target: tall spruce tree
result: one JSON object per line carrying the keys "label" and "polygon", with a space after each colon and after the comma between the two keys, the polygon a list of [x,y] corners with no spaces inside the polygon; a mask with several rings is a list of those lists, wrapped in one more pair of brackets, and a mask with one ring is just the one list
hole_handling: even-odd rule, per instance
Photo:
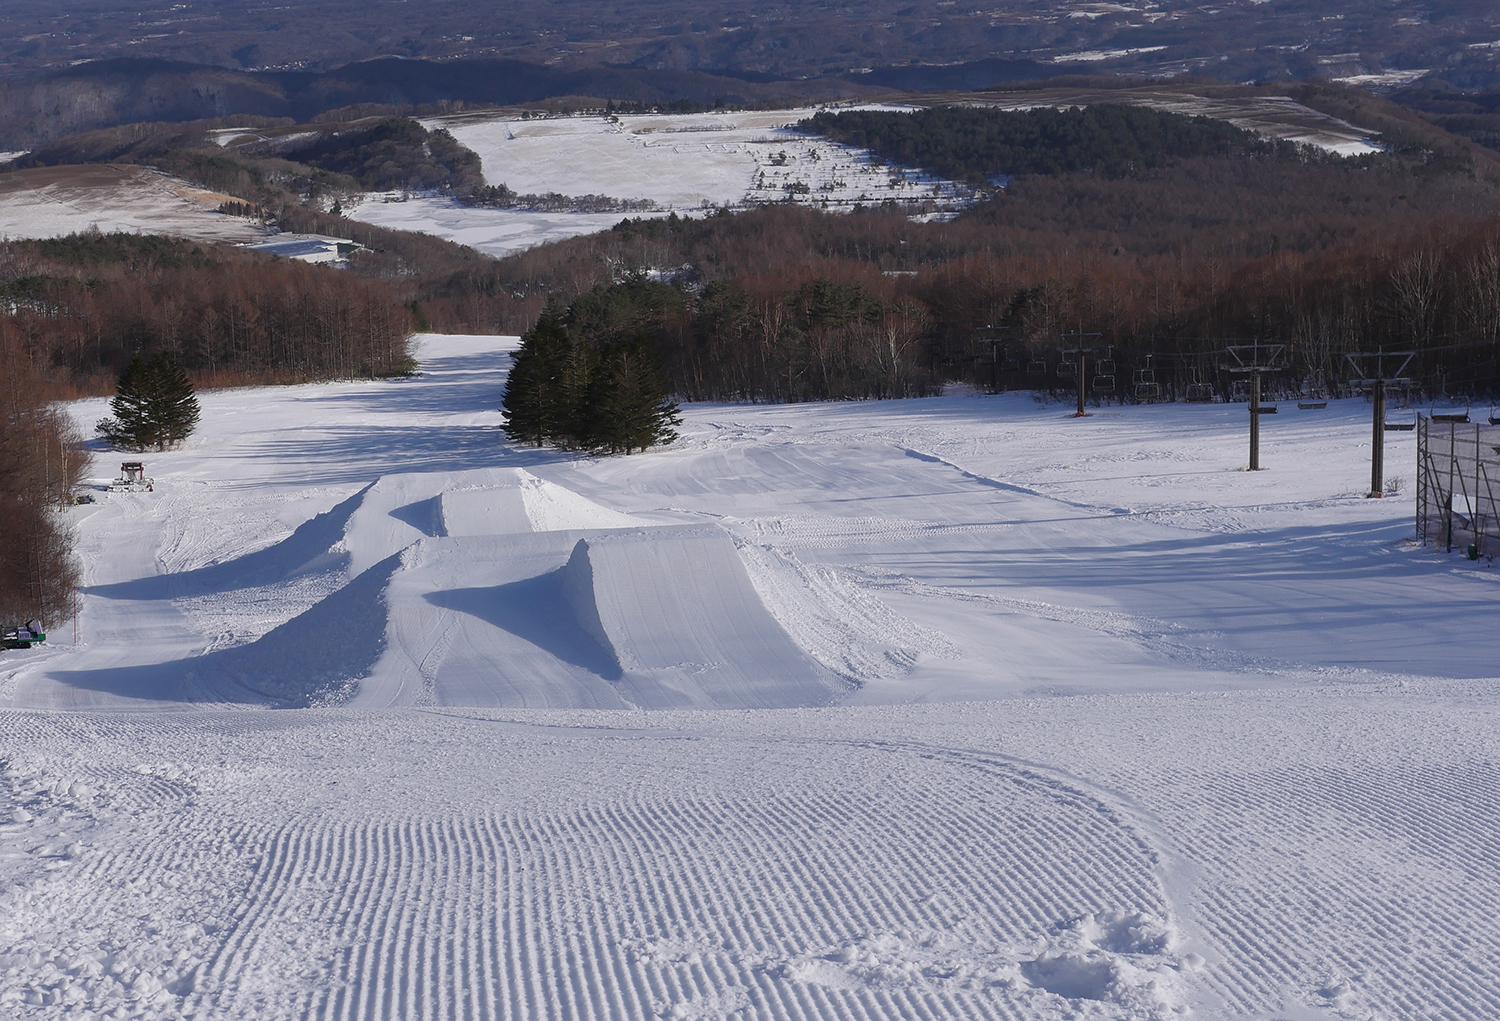
{"label": "tall spruce tree", "polygon": [[612,453],[628,453],[662,443],[669,443],[676,438],[675,425],[680,424],[681,417],[676,404],[667,399],[666,388],[655,357],[644,337],[613,343],[600,352],[590,383],[588,428],[589,447]]}
{"label": "tall spruce tree", "polygon": [[[613,453],[628,452],[675,439],[674,426],[680,422],[677,406],[668,399],[668,387],[652,350],[650,317],[640,314],[642,288],[638,283],[600,289],[581,297],[568,309],[550,303],[534,327],[521,338],[501,404],[508,418],[503,429],[513,441]],[[674,290],[662,284],[648,284],[680,301]],[[662,296],[647,292],[657,307]]]}
{"label": "tall spruce tree", "polygon": [[164,450],[185,440],[195,429],[200,417],[200,410],[191,381],[168,351],[149,356],[136,355],[119,378],[116,396],[110,401],[113,418],[100,421],[98,432],[114,446],[135,450],[143,450],[149,447]]}
{"label": "tall spruce tree", "polygon": [[513,441],[540,445],[554,441],[566,425],[567,412],[563,395],[565,371],[573,356],[572,341],[563,323],[564,309],[556,303],[549,303],[536,324],[525,334],[514,356],[502,400],[502,409],[506,414],[505,432]]}

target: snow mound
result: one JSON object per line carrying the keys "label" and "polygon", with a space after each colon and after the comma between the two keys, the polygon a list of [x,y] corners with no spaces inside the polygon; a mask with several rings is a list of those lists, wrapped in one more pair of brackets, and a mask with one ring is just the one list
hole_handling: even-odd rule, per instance
{"label": "snow mound", "polygon": [[1092,1000],[1129,1009],[1132,1017],[1157,1018],[1179,1013],[1186,1007],[1186,992],[1181,974],[1202,969],[1203,961],[1197,954],[1176,955],[1182,939],[1173,924],[1148,912],[1115,912],[1085,915],[1059,926],[1051,934],[1042,953],[1020,965],[1021,976],[1035,988],[1071,1000]]}
{"label": "snow mound", "polygon": [[798,647],[763,604],[728,534],[716,526],[667,526],[626,532],[613,532],[580,539],[561,574],[564,591],[582,629],[615,657],[634,704],[655,708],[760,708],[802,706],[827,702],[845,686]]}
{"label": "snow mound", "polygon": [[399,473],[384,475],[365,492],[359,508],[350,516],[345,541],[355,575],[424,538],[454,536],[479,536],[565,529],[632,527],[643,523],[640,519],[609,510],[577,494],[519,468],[498,468],[449,473]]}
{"label": "snow mound", "polygon": [[621,676],[615,657],[581,626],[564,592],[560,571],[581,535],[574,530],[423,539],[408,551],[386,594],[390,617],[386,652],[369,679],[361,684],[355,703],[372,707],[432,703],[455,706],[521,708],[629,708],[617,684]]}
{"label": "snow mound", "polygon": [[[187,680],[207,682],[201,685],[232,701],[257,701],[256,695],[279,705],[302,707],[344,700],[360,679],[368,675],[384,649],[388,620],[385,591],[402,558],[395,554],[359,575],[344,587],[250,644],[187,661]],[[239,697],[225,682],[237,685],[249,698]]]}
{"label": "snow mound", "polygon": [[728,533],[712,525],[651,527],[614,531],[564,530],[489,536],[451,536],[422,539],[405,553],[384,597],[391,611],[386,652],[358,692],[356,704],[374,706],[433,703],[452,706],[530,708],[719,708],[794,707],[825,704],[844,688],[840,681],[797,647],[760,601]]}

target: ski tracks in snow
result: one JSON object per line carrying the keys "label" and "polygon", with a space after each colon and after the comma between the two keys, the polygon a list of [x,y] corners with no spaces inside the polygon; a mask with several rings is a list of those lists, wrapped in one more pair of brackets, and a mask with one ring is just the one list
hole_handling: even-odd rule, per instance
{"label": "ski tracks in snow", "polygon": [[[7,999],[39,1018],[118,1010],[121,1016],[303,1018],[936,1018],[1173,1017],[1184,1004],[1198,961],[1184,952],[1157,874],[1157,857],[1122,816],[1086,793],[1006,762],[881,741],[769,740],[708,733],[549,731],[433,712],[393,715],[385,734],[428,746],[456,728],[472,747],[476,732],[498,762],[469,769],[464,791],[433,792],[434,810],[417,814],[360,811],[373,792],[340,805],[331,783],[360,784],[358,771],[316,772],[317,790],[267,766],[305,734],[263,732],[264,759],[239,778],[209,771],[183,794],[164,787],[153,811],[137,787],[163,780],[151,771],[101,781],[100,805],[139,813],[136,838],[10,891],[1,957]],[[454,774],[431,768],[400,778],[382,770],[367,782],[428,789]],[[510,772],[538,756],[552,761],[538,776]]]}

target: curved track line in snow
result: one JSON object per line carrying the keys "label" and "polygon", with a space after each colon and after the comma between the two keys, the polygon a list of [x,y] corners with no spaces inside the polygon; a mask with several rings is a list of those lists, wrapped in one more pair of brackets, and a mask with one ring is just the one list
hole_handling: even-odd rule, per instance
{"label": "curved track line in snow", "polygon": [[1108,507],[1075,501],[1028,487],[999,480],[975,473],[942,456],[903,446],[899,448],[906,456],[919,460],[943,465],[952,469],[968,479],[981,485],[999,490],[1042,499],[1078,509],[1113,516],[1126,516],[1133,513],[1132,509],[1121,507]]}
{"label": "curved track line in snow", "polygon": [[[1099,804],[1017,770],[974,765],[902,747],[819,742],[821,763],[810,769],[802,741],[580,736],[567,743],[614,766],[590,776],[585,759],[569,773],[588,785],[569,795],[570,781],[526,805],[371,817],[291,811],[285,820],[240,824],[205,806],[141,821],[142,836],[121,856],[85,858],[89,882],[115,889],[74,935],[78,963],[148,910],[165,923],[218,881],[226,894],[210,932],[168,925],[158,944],[143,943],[120,971],[64,961],[26,970],[37,1018],[64,1017],[69,1010],[156,1009],[161,1015],[373,1019],[704,1017],[839,1019],[1068,1016],[1069,998],[1089,1000],[1097,1017],[1174,1018],[1192,979],[1146,849]],[[15,902],[0,937],[13,948],[74,899],[59,881],[56,897]],[[666,784],[641,775],[647,761],[680,760],[683,772]],[[182,876],[180,883],[145,890],[128,879],[143,872]],[[518,734],[532,757],[560,738]],[[215,855],[229,867],[216,879]]]}

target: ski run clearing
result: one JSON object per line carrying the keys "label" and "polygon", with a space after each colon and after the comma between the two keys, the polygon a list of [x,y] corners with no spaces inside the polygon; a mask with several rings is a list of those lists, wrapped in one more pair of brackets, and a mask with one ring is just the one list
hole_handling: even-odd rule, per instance
{"label": "ski run clearing", "polygon": [[[1246,473],[1244,404],[1099,408],[1085,420],[1024,394],[789,406],[689,405],[678,442],[631,458],[592,459],[508,445],[496,410],[514,338],[425,336],[420,378],[203,393],[202,429],[182,451],[144,455],[155,491],[107,494],[75,514],[86,573],[78,622],[53,621],[50,644],[0,657],[0,1015],[17,1018],[1138,1019],[1491,1019],[1500,1015],[1500,746],[1494,627],[1500,579],[1493,567],[1411,545],[1412,433],[1389,436],[1388,474],[1407,477],[1400,496],[1368,500],[1369,405],[1356,399],[1266,420],[1261,473]],[[85,428],[102,416],[101,400],[73,407]],[[97,455],[101,486],[120,455]]]}
{"label": "ski run clearing", "polygon": [[[427,128],[443,128],[481,157],[485,181],[524,194],[600,195],[656,203],[657,209],[631,216],[664,216],[673,211],[697,215],[715,208],[745,208],[764,203],[792,201],[837,213],[892,200],[921,218],[947,218],[973,202],[976,193],[940,176],[887,164],[868,151],[796,131],[794,125],[818,111],[812,108],[687,114],[586,115],[528,119],[483,112],[426,119]],[[1119,92],[1056,89],[1014,94],[961,93],[942,97],[944,103],[1014,109],[1124,102],[1191,116],[1211,116],[1272,138],[1293,140],[1345,155],[1378,151],[1372,133],[1314,111],[1286,97],[1206,98],[1163,89]],[[501,257],[538,244],[609,229],[627,214],[471,208],[445,197],[393,193],[369,195],[347,215],[386,228],[421,231]],[[914,107],[868,104],[848,109],[910,110]]]}

